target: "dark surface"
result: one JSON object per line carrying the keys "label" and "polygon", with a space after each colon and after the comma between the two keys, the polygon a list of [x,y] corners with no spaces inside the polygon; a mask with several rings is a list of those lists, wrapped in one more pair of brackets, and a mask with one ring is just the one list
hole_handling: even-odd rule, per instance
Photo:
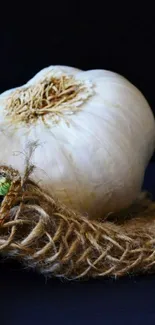
{"label": "dark surface", "polygon": [[[33,6],[32,2],[26,1],[20,5],[13,1],[1,3],[0,34],[0,92],[23,84],[42,68],[52,64],[61,64],[73,66],[83,69],[101,68],[115,71],[123,75],[136,85],[145,95],[155,114],[155,11],[151,6],[151,2],[134,2],[134,4],[124,1],[124,5],[119,5],[117,1],[99,1],[91,2],[76,0],[69,1],[39,1]],[[129,278],[124,278],[120,280],[91,280],[85,283],[66,283],[55,280],[46,280],[41,276],[23,269],[14,262],[1,261],[0,266],[0,325],[92,325],[97,324],[114,325],[155,325],[155,275]],[[150,164],[145,177],[144,188],[149,190],[155,198],[155,164]]]}
{"label": "dark surface", "polygon": [[51,280],[46,283],[43,278],[29,273],[23,273],[11,268],[2,266],[0,276],[1,274],[0,286],[1,284],[1,325],[35,325],[61,325],[82,325],[91,324],[89,325],[99,324],[114,325],[112,324],[127,325],[131,324],[138,325],[155,325],[155,299],[154,295],[155,277],[153,276],[133,278],[125,278],[118,281],[95,280],[84,283],[62,283],[56,280]]}

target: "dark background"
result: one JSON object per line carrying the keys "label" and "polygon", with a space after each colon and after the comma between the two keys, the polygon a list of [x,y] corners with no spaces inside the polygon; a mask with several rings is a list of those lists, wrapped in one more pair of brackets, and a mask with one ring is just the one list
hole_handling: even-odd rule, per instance
{"label": "dark background", "polygon": [[[54,1],[39,1],[35,3],[28,1],[19,3],[3,1],[0,12],[0,92],[10,88],[18,86],[24,83],[44,67],[55,64],[69,65],[84,69],[102,68],[114,71],[123,75],[136,85],[143,93],[149,102],[155,115],[155,12],[150,2],[132,4],[125,1],[123,5],[116,1],[95,1],[91,4],[86,1]],[[51,279],[47,283],[43,277],[21,269],[18,264],[0,260],[0,325],[7,325],[35,324],[40,325],[81,325],[102,324],[109,325],[114,324],[155,325],[155,276],[128,277],[120,280],[91,280],[85,283],[64,283],[60,281]],[[149,190],[155,195],[155,167],[152,160],[145,177],[144,188]]]}
{"label": "dark background", "polygon": [[155,15],[153,7],[150,2],[144,4],[136,2],[132,5],[133,2],[121,4],[117,1],[92,1],[82,1],[78,0],[68,1],[38,1],[36,4],[31,1],[27,1],[22,4],[22,7],[14,1],[4,2],[1,9],[0,30],[0,92],[6,89],[23,84],[37,72],[48,65],[57,64],[61,64],[73,66],[83,69],[101,68],[115,71],[123,75],[136,85],[144,94],[148,100],[153,110],[155,111]]}

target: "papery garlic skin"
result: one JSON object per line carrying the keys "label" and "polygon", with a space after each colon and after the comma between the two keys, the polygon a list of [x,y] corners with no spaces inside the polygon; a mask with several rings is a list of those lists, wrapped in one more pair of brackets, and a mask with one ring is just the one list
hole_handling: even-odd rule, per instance
{"label": "papery garlic skin", "polygon": [[58,76],[64,75],[71,76],[87,85],[90,93],[80,106],[80,110],[72,114],[66,114],[67,121],[62,117],[58,124],[54,124],[50,118],[50,113],[46,118],[48,122],[48,128],[40,118],[33,124],[21,124],[17,126],[7,121],[5,111],[5,101],[15,90],[10,90],[0,95],[0,129],[1,133],[0,150],[0,164],[9,165],[23,173],[25,166],[25,157],[24,153],[28,142],[38,141],[38,146],[34,153],[32,161],[36,167],[32,177],[36,181],[44,188],[57,197],[68,206],[76,209],[93,217],[100,217],[105,214],[119,211],[129,206],[137,197],[141,189],[145,170],[155,147],[155,121],[148,103],[140,91],[123,77],[113,72],[101,70],[82,71],[71,67],[51,66],[40,72],[25,85],[20,88],[37,84],[46,77],[54,74]]}

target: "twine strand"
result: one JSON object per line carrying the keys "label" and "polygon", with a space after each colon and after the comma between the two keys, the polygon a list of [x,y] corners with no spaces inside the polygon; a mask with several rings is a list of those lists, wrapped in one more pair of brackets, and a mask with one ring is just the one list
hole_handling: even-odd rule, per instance
{"label": "twine strand", "polygon": [[[149,272],[153,272],[155,268],[155,203],[143,195],[137,202],[137,208],[135,213],[128,218],[116,216],[112,222],[107,218],[102,221],[91,220],[75,211],[70,210],[54,199],[46,193],[36,184],[29,178],[32,170],[29,165],[26,169],[23,178],[16,171],[5,168],[5,172],[12,176],[12,184],[8,193],[2,203],[0,210],[0,253],[4,256],[9,256],[21,261],[25,265],[38,271],[48,276],[62,277],[68,279],[78,279],[90,277],[99,277],[110,276],[119,277],[130,273]],[[4,173],[4,165],[0,169]]]}

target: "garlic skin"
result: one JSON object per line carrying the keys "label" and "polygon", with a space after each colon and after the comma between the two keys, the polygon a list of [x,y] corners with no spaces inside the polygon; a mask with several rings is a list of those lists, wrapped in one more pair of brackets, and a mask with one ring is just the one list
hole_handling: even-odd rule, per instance
{"label": "garlic skin", "polygon": [[60,118],[59,123],[55,124],[50,117],[50,114],[46,116],[48,127],[43,122],[39,116],[37,122],[31,124],[21,123],[16,125],[6,119],[6,101],[13,93],[15,89],[7,91],[0,95],[0,130],[1,134],[0,149],[0,165],[9,165],[23,173],[25,168],[25,151],[28,143],[38,141],[38,145],[33,155],[32,162],[36,167],[32,177],[41,186],[57,197],[68,206],[96,218],[108,213],[117,212],[129,206],[137,197],[141,189],[145,170],[155,147],[155,121],[148,103],[140,91],[125,78],[113,72],[101,70],[82,71],[71,67],[57,66],[49,66],[38,73],[26,84],[19,89],[35,85],[48,77],[55,75],[59,78],[61,75],[71,76],[84,83],[88,90],[89,95],[82,99],[79,110],[70,114],[64,113],[65,118]]}

